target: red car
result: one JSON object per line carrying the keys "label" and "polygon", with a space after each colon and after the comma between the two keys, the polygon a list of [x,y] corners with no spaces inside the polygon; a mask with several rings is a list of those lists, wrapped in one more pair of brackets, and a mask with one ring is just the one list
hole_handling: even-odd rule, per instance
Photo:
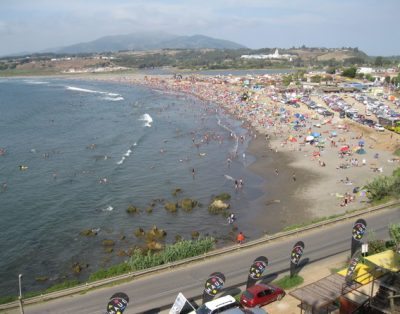
{"label": "red car", "polygon": [[240,302],[243,306],[248,307],[262,306],[270,303],[277,300],[281,300],[285,295],[285,291],[278,287],[270,285],[262,284],[257,284],[244,291],[240,298]]}

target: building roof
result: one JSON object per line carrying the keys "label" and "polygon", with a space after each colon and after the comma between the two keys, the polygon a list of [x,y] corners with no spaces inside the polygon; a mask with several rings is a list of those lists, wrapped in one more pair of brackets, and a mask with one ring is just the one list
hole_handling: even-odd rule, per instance
{"label": "building roof", "polygon": [[347,293],[352,290],[358,289],[361,285],[355,281],[349,286],[346,284],[345,277],[336,273],[315,282],[298,289],[289,293],[293,297],[301,301],[302,304],[306,304],[316,309],[328,306],[342,295]]}
{"label": "building roof", "polygon": [[400,254],[392,250],[388,250],[383,252],[372,255],[365,258],[368,261],[372,263],[380,268],[393,272],[399,272],[400,270]]}

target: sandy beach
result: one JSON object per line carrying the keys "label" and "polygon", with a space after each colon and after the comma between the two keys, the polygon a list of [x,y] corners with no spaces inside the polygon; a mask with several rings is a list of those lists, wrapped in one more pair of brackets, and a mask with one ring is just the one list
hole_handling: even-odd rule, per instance
{"label": "sandy beach", "polygon": [[[279,103],[272,97],[277,94],[269,88],[250,90],[241,86],[246,78],[230,77],[188,77],[178,80],[168,76],[149,76],[139,75],[123,76],[107,75],[88,78],[122,83],[143,85],[160,90],[189,94],[206,101],[216,103],[226,113],[242,121],[252,139],[248,148],[248,153],[256,156],[256,161],[248,167],[257,174],[267,179],[273,175],[274,180],[267,181],[263,188],[264,194],[261,198],[254,200],[251,210],[255,226],[262,228],[266,225],[265,233],[274,233],[286,226],[307,222],[315,218],[335,215],[369,206],[368,200],[362,187],[376,176],[389,175],[400,165],[399,160],[393,153],[400,144],[400,135],[388,131],[380,132],[347,119],[340,119],[337,114],[329,118],[318,115],[304,104],[300,102],[298,108]],[[306,118],[301,121],[302,128],[294,128],[295,114],[300,114]],[[320,142],[306,141],[306,137],[315,132],[320,134]],[[361,106],[348,94],[344,94],[345,99],[354,106]],[[323,104],[321,97],[314,94],[310,97],[319,104]],[[247,101],[241,99],[245,92],[250,95]],[[360,148],[364,148],[365,154],[355,153]],[[259,81],[265,82],[265,75]]]}

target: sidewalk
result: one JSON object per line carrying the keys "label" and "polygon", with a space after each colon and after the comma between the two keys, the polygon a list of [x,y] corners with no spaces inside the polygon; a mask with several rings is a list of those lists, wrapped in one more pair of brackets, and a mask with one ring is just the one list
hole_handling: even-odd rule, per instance
{"label": "sidewalk", "polygon": [[[333,257],[316,262],[304,267],[299,274],[300,276],[304,278],[304,283],[292,289],[286,291],[286,295],[281,301],[277,301],[263,307],[267,312],[269,314],[276,314],[280,313],[291,314],[299,314],[300,310],[298,306],[301,302],[288,294],[292,291],[321,279],[327,276],[331,275],[331,269],[345,268],[344,266],[348,257],[349,253],[343,253]],[[280,276],[279,275],[278,279],[282,277],[288,274],[284,274]]]}
{"label": "sidewalk", "polygon": [[[298,306],[300,303],[300,301],[289,295],[289,292],[319,280],[327,276],[331,275],[331,269],[343,269],[349,254],[350,253],[342,253],[326,259],[307,265],[300,271],[299,275],[304,278],[304,283],[292,289],[286,291],[286,296],[280,301],[276,301],[263,307],[262,308],[269,314],[299,314],[300,310]],[[160,312],[160,314],[169,314],[169,309]],[[278,276],[277,280],[289,274],[287,273]],[[245,286],[239,287],[241,291],[245,290]]]}

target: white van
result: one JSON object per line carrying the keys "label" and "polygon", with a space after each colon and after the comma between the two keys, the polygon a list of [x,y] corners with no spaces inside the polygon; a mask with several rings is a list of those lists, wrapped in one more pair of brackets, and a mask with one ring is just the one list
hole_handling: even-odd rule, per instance
{"label": "white van", "polygon": [[213,314],[220,313],[229,309],[236,308],[237,308],[241,305],[230,295],[227,295],[208,302],[202,305],[195,311],[190,312],[189,314]]}

